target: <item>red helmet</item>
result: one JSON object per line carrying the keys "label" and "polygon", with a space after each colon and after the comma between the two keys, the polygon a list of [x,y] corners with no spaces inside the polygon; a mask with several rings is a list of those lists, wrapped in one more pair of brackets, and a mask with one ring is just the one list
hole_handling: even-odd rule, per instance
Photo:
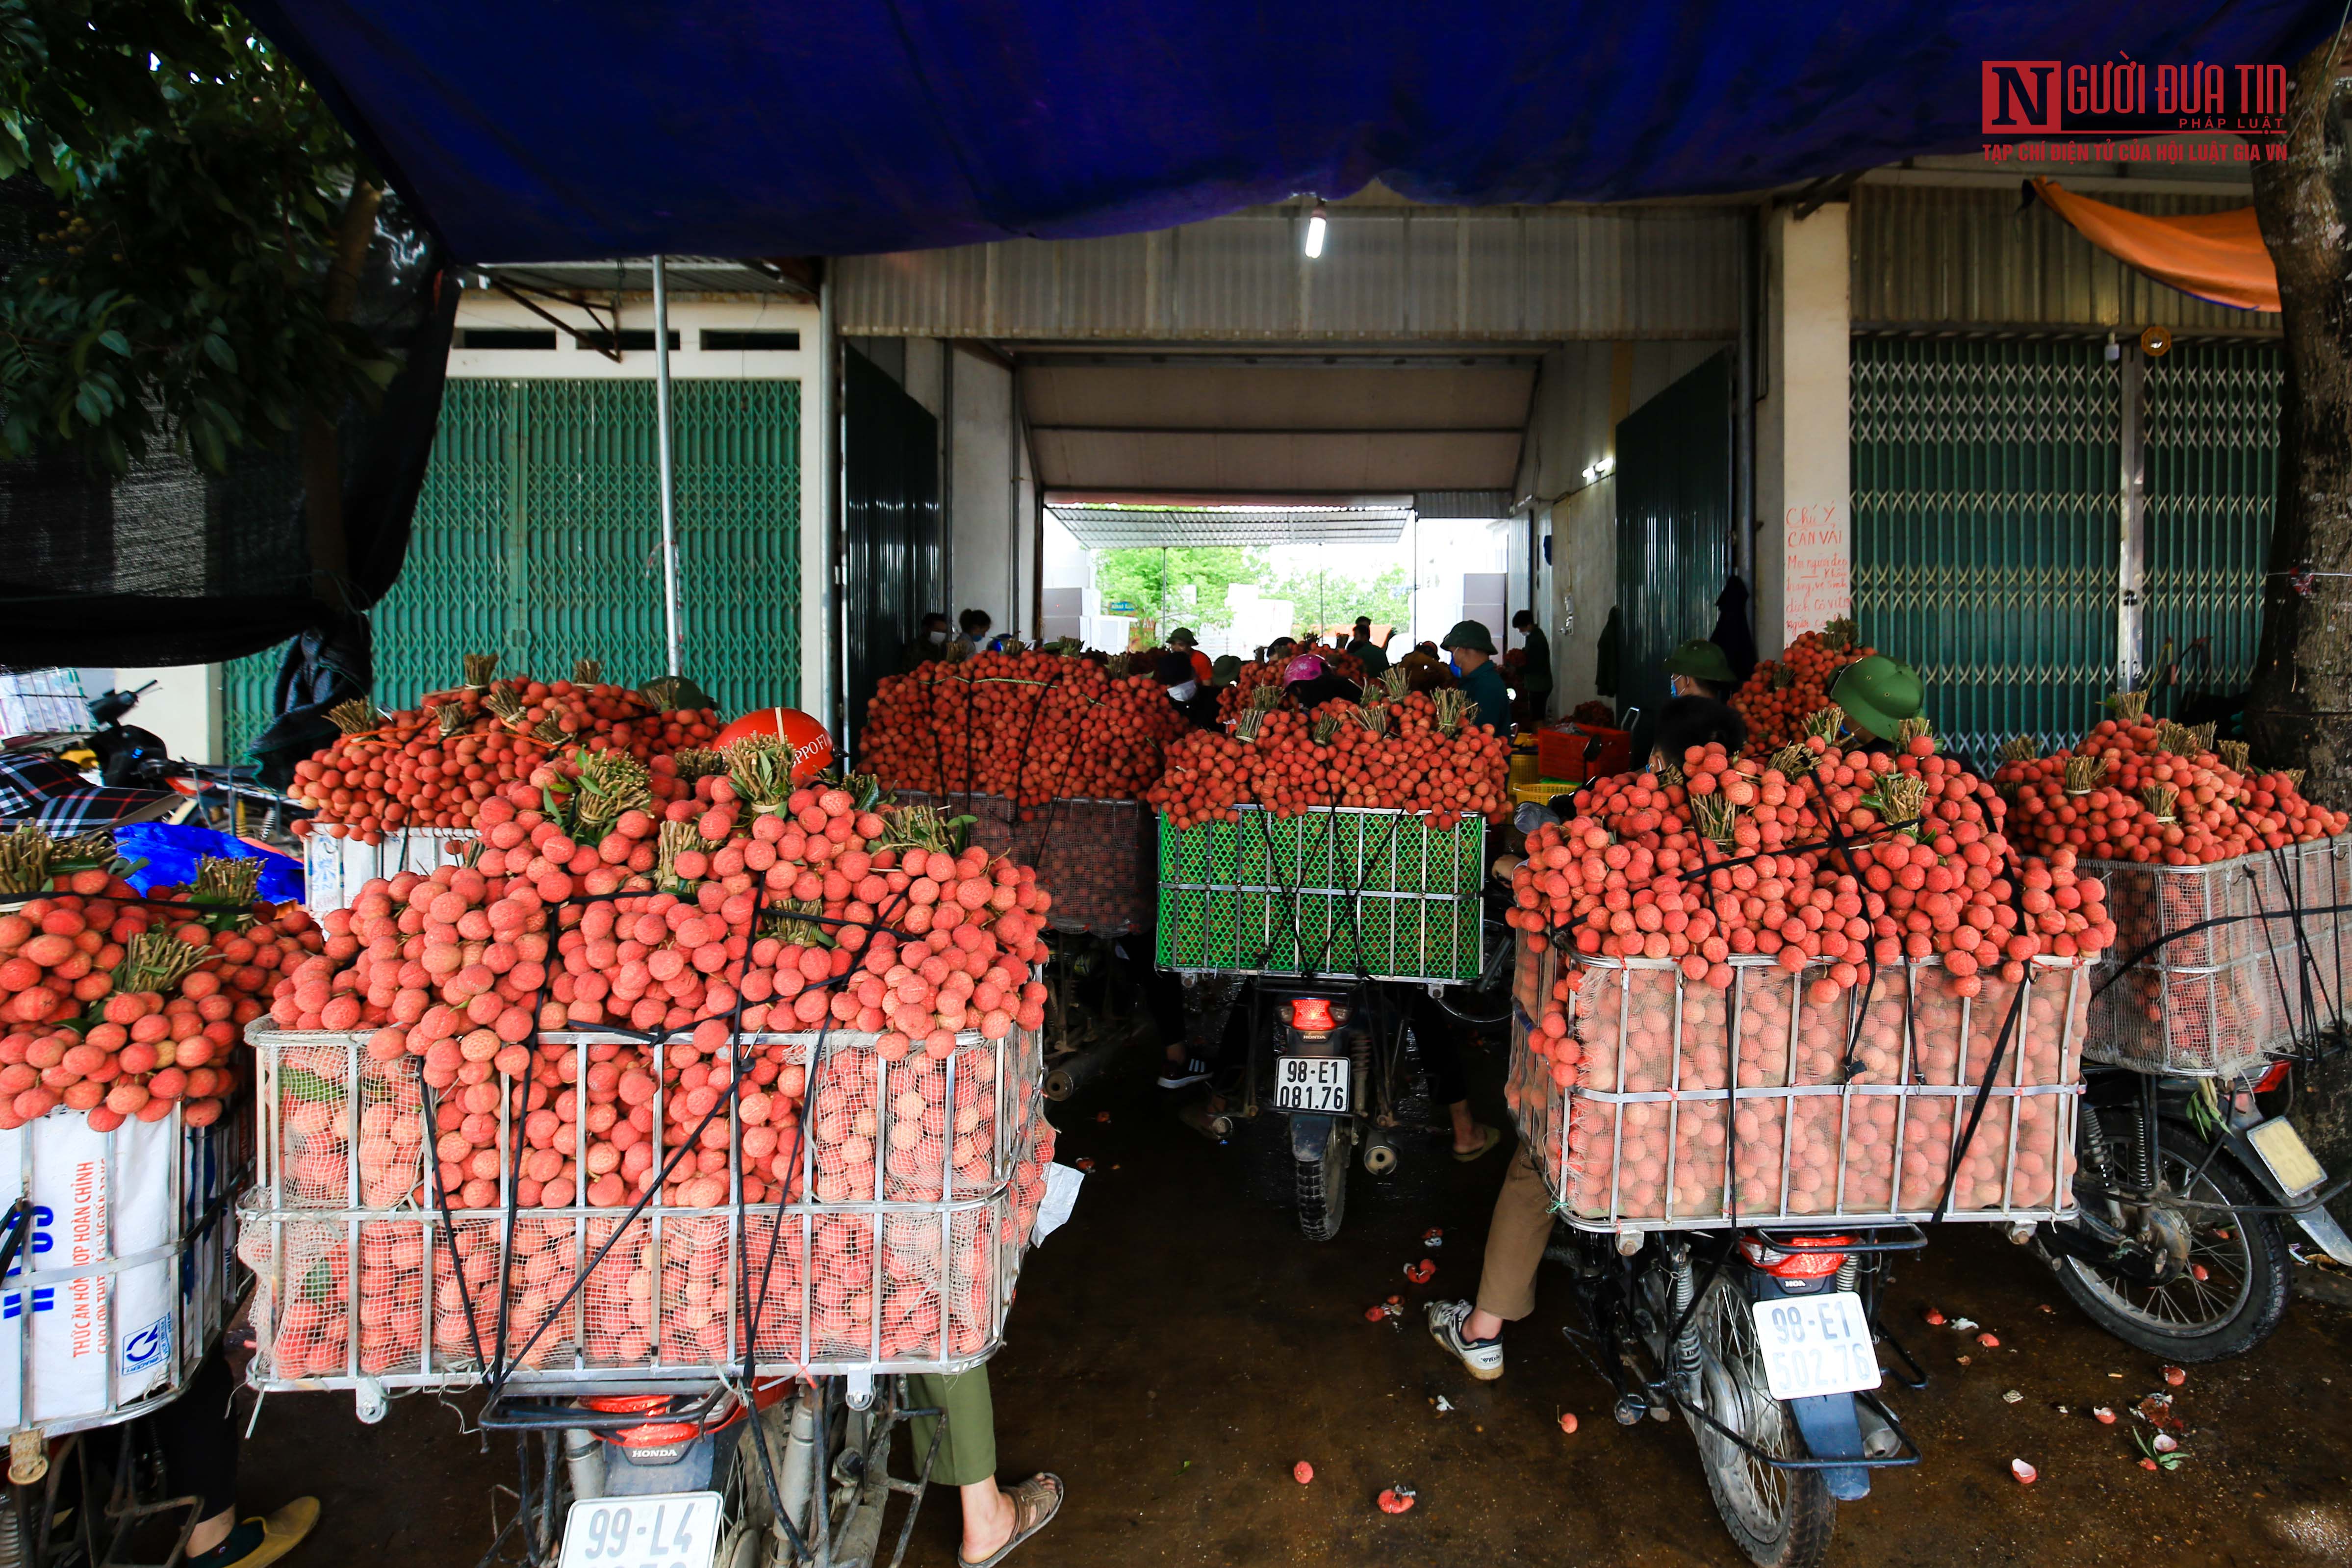
{"label": "red helmet", "polygon": [[807,782],[830,767],[835,753],[829,733],[816,720],[803,711],[778,707],[752,710],[726,726],[712,742],[715,748],[722,750],[752,734],[781,736],[790,747],[793,757],[793,780],[796,784]]}

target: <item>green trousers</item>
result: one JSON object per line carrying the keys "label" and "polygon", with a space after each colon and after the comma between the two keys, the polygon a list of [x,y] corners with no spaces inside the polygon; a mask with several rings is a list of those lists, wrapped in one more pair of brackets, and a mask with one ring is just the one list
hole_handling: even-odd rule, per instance
{"label": "green trousers", "polygon": [[[992,1398],[986,1364],[953,1375],[911,1374],[907,1379],[909,1402],[915,1407],[937,1407],[945,1415],[945,1431],[938,1436],[939,1448],[929,1477],[930,1483],[957,1488],[990,1479],[995,1474],[997,1459]],[[911,1473],[919,1474],[941,1424],[938,1417],[918,1417],[908,1423],[912,1439]]]}

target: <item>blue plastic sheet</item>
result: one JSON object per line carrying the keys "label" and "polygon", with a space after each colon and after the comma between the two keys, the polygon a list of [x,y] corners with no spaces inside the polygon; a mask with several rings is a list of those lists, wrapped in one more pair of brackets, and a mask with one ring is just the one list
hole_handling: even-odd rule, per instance
{"label": "blue plastic sheet", "polygon": [[142,894],[156,885],[187,887],[194,881],[199,859],[208,858],[257,859],[261,862],[257,896],[273,901],[301,900],[306,883],[301,863],[285,855],[259,847],[230,835],[205,827],[185,825],[140,824],[113,829],[118,851],[131,860],[145,862],[125,879]]}
{"label": "blue plastic sheet", "polygon": [[1157,228],[1305,192],[1340,196],[1376,176],[1419,201],[1483,204],[1622,199],[1751,190],[1980,144],[1980,64],[1987,60],[2259,63],[2294,60],[2336,26],[2341,5],[2274,0],[1857,5],[1803,0],[1631,5],[1574,0],[862,0],[802,5],[711,0],[253,0],[247,12],[289,52],[463,259],[495,262],[668,254],[742,257],[880,252],[1030,237],[1081,237]]}

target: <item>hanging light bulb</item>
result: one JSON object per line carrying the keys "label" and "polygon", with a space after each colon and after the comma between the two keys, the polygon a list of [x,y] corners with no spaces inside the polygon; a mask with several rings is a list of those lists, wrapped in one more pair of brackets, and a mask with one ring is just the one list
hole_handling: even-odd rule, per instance
{"label": "hanging light bulb", "polygon": [[1325,205],[1318,199],[1308,219],[1303,246],[1304,255],[1310,259],[1319,258],[1323,252],[1328,226]]}

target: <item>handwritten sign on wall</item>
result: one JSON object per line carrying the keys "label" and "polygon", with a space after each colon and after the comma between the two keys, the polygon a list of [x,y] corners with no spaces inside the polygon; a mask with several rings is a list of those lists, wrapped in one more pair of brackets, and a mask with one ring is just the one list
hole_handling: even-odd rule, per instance
{"label": "handwritten sign on wall", "polygon": [[1788,639],[1822,628],[1830,621],[1852,615],[1849,528],[1845,507],[1841,502],[1789,506],[1784,515],[1784,583],[1783,637]]}

